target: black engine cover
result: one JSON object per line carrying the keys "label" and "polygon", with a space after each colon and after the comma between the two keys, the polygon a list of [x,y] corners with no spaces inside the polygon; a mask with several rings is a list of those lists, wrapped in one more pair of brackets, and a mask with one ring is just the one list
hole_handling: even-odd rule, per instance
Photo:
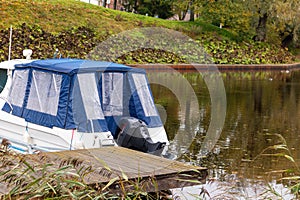
{"label": "black engine cover", "polygon": [[166,143],[159,142],[155,143],[152,140],[148,131],[147,126],[142,120],[137,119],[133,117],[125,117],[127,118],[122,118],[119,122],[119,129],[117,137],[117,144],[120,146],[140,151],[147,153],[153,153],[158,154],[154,152],[156,152],[162,150]]}

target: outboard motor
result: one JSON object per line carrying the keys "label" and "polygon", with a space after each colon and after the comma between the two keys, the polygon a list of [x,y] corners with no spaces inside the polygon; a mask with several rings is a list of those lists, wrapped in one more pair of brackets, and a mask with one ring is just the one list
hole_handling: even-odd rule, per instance
{"label": "outboard motor", "polygon": [[120,146],[140,151],[147,153],[151,153],[157,155],[161,154],[164,148],[166,143],[164,142],[158,142],[154,143],[151,138],[147,128],[147,125],[143,121],[133,117],[123,117],[119,122],[119,129],[117,132],[117,144]]}

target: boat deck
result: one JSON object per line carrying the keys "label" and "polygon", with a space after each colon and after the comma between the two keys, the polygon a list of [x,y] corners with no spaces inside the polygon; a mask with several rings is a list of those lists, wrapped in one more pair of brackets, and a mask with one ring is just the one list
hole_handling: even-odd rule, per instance
{"label": "boat deck", "polygon": [[[26,155],[26,162],[33,165],[49,163],[58,168],[63,166],[70,165],[74,166],[73,170],[80,169],[88,169],[89,173],[84,176],[85,183],[102,188],[109,184],[110,186],[106,188],[114,193],[119,191],[120,186],[125,187],[126,191],[134,190],[133,185],[138,186],[136,184],[146,192],[150,192],[166,190],[173,188],[180,188],[186,186],[190,186],[204,182],[207,175],[207,169],[205,168],[189,165],[176,161],[120,147],[105,147],[106,148],[76,150],[46,153],[41,153],[30,155]],[[110,180],[116,180],[113,182]]]}

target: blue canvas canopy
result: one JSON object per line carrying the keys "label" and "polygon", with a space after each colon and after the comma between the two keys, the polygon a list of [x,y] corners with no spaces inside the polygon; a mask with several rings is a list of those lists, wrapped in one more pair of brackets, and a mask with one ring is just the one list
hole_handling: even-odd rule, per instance
{"label": "blue canvas canopy", "polygon": [[8,103],[4,104],[3,110],[12,114],[23,118],[29,122],[48,127],[57,127],[65,129],[77,129],[81,132],[98,132],[111,131],[113,136],[117,128],[117,124],[120,118],[127,116],[135,117],[144,121],[150,127],[158,127],[163,125],[156,109],[145,72],[143,69],[134,68],[119,64],[109,62],[75,59],[48,59],[46,60],[37,60],[30,63],[15,65],[12,84],[8,99]]}

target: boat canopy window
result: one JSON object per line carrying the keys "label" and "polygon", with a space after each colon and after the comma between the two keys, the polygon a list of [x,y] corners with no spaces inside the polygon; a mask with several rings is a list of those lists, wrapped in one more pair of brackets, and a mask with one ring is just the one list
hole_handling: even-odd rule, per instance
{"label": "boat canopy window", "polygon": [[62,76],[58,74],[48,73],[50,72],[39,71],[33,70],[32,75],[31,87],[28,99],[27,108],[28,109],[40,112],[49,114],[55,116],[57,114],[59,98],[62,79]]}
{"label": "boat canopy window", "polygon": [[98,119],[104,119],[104,117],[98,93],[98,87],[97,89],[95,74],[93,73],[86,73],[84,74],[78,74],[77,77],[80,89],[80,93],[82,98],[84,108],[87,119],[91,120]]}
{"label": "boat canopy window", "polygon": [[21,107],[23,106],[24,96],[26,89],[28,80],[29,70],[30,69],[26,69],[22,70],[19,70],[14,72],[13,81],[12,80],[12,85],[8,99],[8,101],[12,104],[17,105],[15,106]]}
{"label": "boat canopy window", "polygon": [[123,115],[123,90],[124,92],[123,85],[123,74],[121,73],[102,73],[102,88],[103,108],[105,116],[119,116]]}
{"label": "boat canopy window", "polygon": [[137,92],[141,102],[144,112],[145,116],[148,117],[152,116],[156,116],[158,115],[156,109],[153,99],[148,86],[146,78],[144,74],[132,74],[133,78],[136,88]]}

